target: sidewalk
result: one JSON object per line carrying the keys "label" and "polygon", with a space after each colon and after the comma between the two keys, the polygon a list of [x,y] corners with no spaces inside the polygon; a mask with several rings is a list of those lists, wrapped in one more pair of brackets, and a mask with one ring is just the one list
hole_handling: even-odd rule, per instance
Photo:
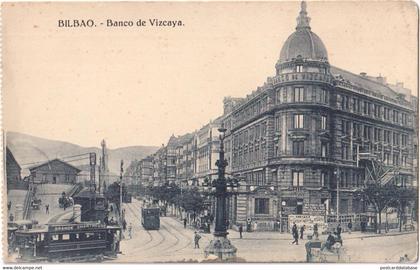
{"label": "sidewalk", "polygon": [[[282,233],[274,231],[266,231],[248,232],[244,231],[242,234],[243,238],[240,240],[292,240],[292,234],[286,232]],[[353,232],[350,234],[346,232],[341,234],[343,240],[350,239],[366,238],[375,237],[381,237],[401,235],[413,233],[417,233],[417,231],[404,231],[400,232],[397,230],[392,230],[391,232],[378,234],[365,232],[365,233],[358,231]],[[228,229],[228,237],[231,239],[240,239],[239,232],[231,229]],[[183,225],[183,221],[176,217],[168,216],[178,222]],[[187,224],[187,228],[193,230],[198,230],[191,225]],[[323,239],[327,237],[327,235],[320,235],[320,238]],[[212,225],[211,231],[213,232],[214,227]],[[304,237],[307,241],[306,233]],[[207,235],[213,235],[212,234],[204,234]]]}
{"label": "sidewalk", "polygon": [[[243,232],[243,236],[242,240],[291,240],[292,237],[291,233],[269,232]],[[346,232],[341,234],[343,240],[348,239],[368,238],[373,237],[383,237],[401,235],[413,233],[418,233],[415,231],[401,231],[403,232],[395,231],[391,231],[387,233],[376,234],[374,233],[364,233],[357,231],[350,234]],[[230,239],[240,239],[239,232],[232,230],[228,230]],[[327,237],[327,235],[320,235],[321,240],[322,239]],[[306,233],[304,236],[305,240],[307,240]]]}

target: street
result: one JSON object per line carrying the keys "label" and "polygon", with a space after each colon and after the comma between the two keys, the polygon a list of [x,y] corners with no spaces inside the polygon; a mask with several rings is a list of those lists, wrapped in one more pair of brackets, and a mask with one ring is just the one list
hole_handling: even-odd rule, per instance
{"label": "street", "polygon": [[[128,239],[128,232],[125,233],[126,237],[121,243],[121,253],[114,262],[155,262],[200,261],[204,259],[204,249],[212,238],[212,234],[201,234],[200,248],[195,250],[193,240],[194,230],[188,227],[184,229],[181,221],[173,217],[161,217],[161,229],[148,231],[141,226],[140,216],[141,202],[133,198],[133,203],[125,204],[127,224],[132,223],[133,228],[132,239]],[[351,262],[399,262],[399,258],[407,254],[410,261],[417,261],[417,233],[393,235],[382,235],[362,234],[358,232],[343,235],[344,248]],[[277,232],[262,232],[244,233],[243,239],[239,239],[239,233],[229,229],[229,238],[238,249],[237,256],[244,259],[248,262],[305,262],[306,256],[304,243],[308,240],[300,240],[298,245],[291,245],[292,240],[290,234],[281,234]],[[381,248],[379,252],[375,252],[377,246]],[[321,240],[325,240],[325,236],[321,236]]]}

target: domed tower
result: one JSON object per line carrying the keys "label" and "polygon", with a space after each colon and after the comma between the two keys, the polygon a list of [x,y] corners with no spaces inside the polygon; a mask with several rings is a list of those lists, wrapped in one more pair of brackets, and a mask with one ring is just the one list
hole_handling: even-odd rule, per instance
{"label": "domed tower", "polygon": [[334,114],[332,105],[334,97],[333,77],[330,72],[327,50],[319,37],[311,31],[310,22],[306,8],[306,3],[302,2],[295,32],[290,35],[282,47],[279,58],[276,64],[276,76],[269,79],[268,84],[273,91],[274,107],[274,127],[273,146],[274,158],[270,161],[273,166],[271,170],[276,171],[277,186],[281,192],[281,203],[295,214],[305,214],[324,215],[329,205],[328,181],[332,176],[332,168],[329,164],[332,160],[330,155],[334,152],[333,129]]}
{"label": "domed tower", "polygon": [[307,71],[325,73],[329,72],[328,54],[324,44],[320,38],[315,33],[311,31],[310,22],[306,9],[306,2],[302,1],[301,6],[301,10],[297,19],[296,31],[290,35],[284,44],[281,50],[279,59],[277,62],[276,67],[277,75],[286,73]]}

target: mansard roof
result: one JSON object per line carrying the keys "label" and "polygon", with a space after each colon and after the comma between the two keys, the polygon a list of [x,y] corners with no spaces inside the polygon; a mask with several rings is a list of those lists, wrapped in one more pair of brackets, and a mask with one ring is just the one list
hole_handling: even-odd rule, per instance
{"label": "mansard roof", "polygon": [[351,83],[361,88],[392,98],[396,98],[400,95],[393,90],[387,85],[373,80],[363,76],[355,74],[337,67],[331,66],[330,70],[332,74],[336,76],[341,74],[342,79]]}

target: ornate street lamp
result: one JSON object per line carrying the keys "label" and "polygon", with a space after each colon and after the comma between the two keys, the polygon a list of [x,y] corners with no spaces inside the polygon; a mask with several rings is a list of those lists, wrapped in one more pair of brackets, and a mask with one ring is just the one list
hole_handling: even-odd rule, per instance
{"label": "ornate street lamp", "polygon": [[216,165],[218,168],[218,179],[211,184],[215,186],[216,208],[216,215],[214,235],[214,239],[210,241],[209,245],[205,249],[205,256],[207,257],[211,254],[216,255],[220,259],[226,259],[231,258],[236,256],[237,248],[232,245],[226,236],[228,235],[226,223],[227,218],[226,211],[226,199],[228,195],[227,188],[227,182],[225,176],[225,169],[228,164],[224,157],[224,146],[223,142],[225,137],[226,128],[222,125],[218,130],[220,133],[219,140],[220,138],[220,145],[219,158],[216,163]]}

